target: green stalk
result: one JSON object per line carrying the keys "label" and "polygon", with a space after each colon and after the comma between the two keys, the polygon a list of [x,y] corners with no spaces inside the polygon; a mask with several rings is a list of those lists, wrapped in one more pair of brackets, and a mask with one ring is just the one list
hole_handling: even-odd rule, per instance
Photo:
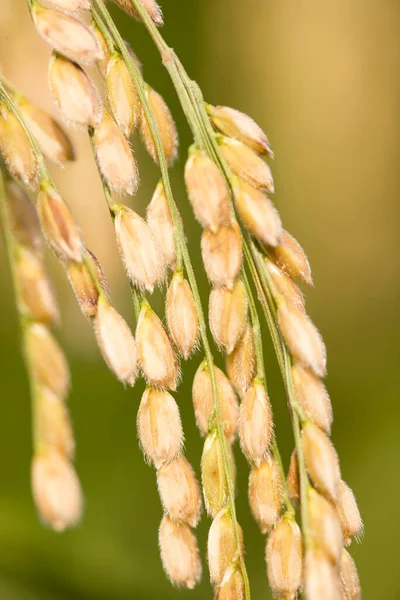
{"label": "green stalk", "polygon": [[253,296],[249,280],[244,269],[242,271],[242,278],[249,304],[250,315],[255,344],[255,348],[257,371],[257,377],[267,390],[267,383],[264,363],[262,343],[260,322],[255,302]]}
{"label": "green stalk", "polygon": [[[257,378],[263,383],[266,393],[268,393],[267,381],[266,377],[263,352],[260,322],[250,283],[244,269],[243,270],[242,279],[245,287],[249,303],[250,315],[254,337],[257,369]],[[292,515],[295,515],[295,510],[290,498],[287,486],[285,473],[279,449],[275,435],[274,436],[272,448],[272,453],[280,471],[280,475],[282,486],[284,501],[286,507],[286,511]]]}
{"label": "green stalk", "polygon": [[301,424],[307,419],[295,396],[291,371],[291,357],[277,324],[277,316],[275,304],[273,298],[273,285],[268,272],[265,267],[263,259],[255,246],[254,242],[250,239],[250,245],[252,249],[254,260],[258,267],[257,275],[261,286],[261,292],[263,296],[262,304],[281,371],[287,395],[291,415],[300,476],[300,491],[301,501],[300,508],[304,539],[307,548],[309,545],[310,537],[309,533],[308,498],[309,481],[306,469],[303,448],[301,438]]}
{"label": "green stalk", "polygon": [[[183,261],[194,298],[198,314],[200,335],[211,379],[217,432],[220,442],[223,456],[225,473],[228,484],[229,508],[234,529],[235,537],[239,559],[239,563],[245,586],[245,600],[251,600],[250,587],[242,550],[238,523],[236,514],[234,480],[228,454],[227,443],[224,432],[221,414],[220,404],[214,370],[214,361],[208,338],[206,321],[193,268],[187,247],[178,209],[173,196],[169,178],[168,168],[157,126],[146,96],[144,84],[139,69],[131,59],[121,36],[104,4],[103,0],[95,0],[95,3],[127,65],[128,69],[133,80],[155,143],[158,158],[165,191],[174,226],[175,234],[178,241],[177,248],[182,254]],[[185,107],[189,110],[188,102]]]}
{"label": "green stalk", "polygon": [[104,24],[99,14],[92,8],[91,13],[92,17],[95,24],[98,28],[103,36],[106,42],[108,49],[111,55],[115,50],[115,45],[112,37],[109,32],[107,28]]}

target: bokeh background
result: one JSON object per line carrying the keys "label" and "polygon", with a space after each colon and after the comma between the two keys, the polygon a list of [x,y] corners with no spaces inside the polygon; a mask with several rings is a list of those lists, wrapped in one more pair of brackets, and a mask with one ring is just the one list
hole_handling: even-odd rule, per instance
{"label": "bokeh background", "polygon": [[[232,105],[252,115],[267,131],[276,155],[273,166],[277,190],[275,199],[287,228],[303,243],[312,264],[316,289],[306,291],[309,311],[327,341],[329,364],[328,384],[335,411],[333,439],[340,455],[343,475],[356,492],[367,530],[362,544],[351,548],[359,568],[365,600],[400,599],[399,558],[400,427],[399,382],[399,331],[400,47],[400,2],[393,0],[280,1],[268,0],[164,0],[165,36],[202,87],[208,102]],[[83,320],[59,266],[50,255],[48,261],[62,306],[63,322],[58,334],[71,364],[73,387],[70,402],[78,446],[77,466],[86,495],[86,515],[79,528],[59,536],[39,526],[31,500],[29,476],[31,449],[29,394],[19,348],[18,329],[3,243],[0,245],[0,597],[9,600],[145,600],[153,598],[211,599],[206,566],[202,584],[193,592],[173,590],[163,574],[157,546],[157,529],[162,515],[152,469],[144,463],[136,438],[135,419],[143,385],[125,391],[113,378],[100,360],[89,324]],[[79,161],[64,171],[53,172],[83,229],[87,243],[103,263],[115,304],[133,326],[129,291],[115,248],[113,233],[84,134],[76,134]],[[0,0],[0,61],[4,71],[31,99],[56,114],[47,87],[46,70],[50,50],[38,37],[29,19],[24,0]],[[171,172],[175,193],[180,206],[205,303],[208,288],[199,257],[200,227],[193,221],[182,183],[182,171],[190,136],[168,78],[142,26],[111,6],[116,22],[144,65],[144,77],[165,96],[176,117],[181,136],[181,159]],[[237,451],[239,469],[237,502],[240,521],[244,527],[248,566],[254,599],[269,598],[264,562],[264,541],[250,515],[247,503],[247,464]],[[186,366],[177,397],[183,417],[188,457],[199,473],[201,446],[191,407],[191,380],[201,357],[197,354]],[[277,434],[286,465],[294,444],[284,396],[267,336],[266,353]],[[143,212],[158,179],[157,170],[135,140],[143,185],[131,205]],[[209,523],[205,515],[198,530],[203,557]]]}

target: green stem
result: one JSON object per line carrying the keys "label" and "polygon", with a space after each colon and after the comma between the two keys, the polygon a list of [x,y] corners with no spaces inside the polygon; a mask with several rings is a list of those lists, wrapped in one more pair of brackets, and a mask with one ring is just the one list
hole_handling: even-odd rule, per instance
{"label": "green stem", "polygon": [[250,315],[254,339],[257,370],[257,377],[263,384],[267,392],[267,383],[264,363],[262,343],[260,322],[255,302],[253,296],[249,280],[244,269],[242,271],[242,278],[249,304]]}
{"label": "green stem", "polygon": [[306,547],[309,545],[309,539],[308,494],[309,482],[305,464],[303,448],[301,438],[301,424],[306,418],[295,396],[291,372],[291,358],[277,324],[277,316],[275,304],[273,298],[273,286],[264,264],[263,259],[252,240],[250,240],[250,246],[252,250],[254,261],[258,268],[254,274],[261,304],[262,306],[278,360],[287,395],[292,422],[300,476],[301,516],[304,539]]}
{"label": "green stem", "polygon": [[[250,315],[255,344],[257,371],[257,378],[262,381],[266,391],[268,391],[265,370],[260,322],[250,283],[244,269],[242,277],[246,290],[249,303]],[[295,510],[290,498],[287,486],[284,468],[278,445],[275,436],[274,437],[272,451],[275,460],[280,471],[280,475],[282,486],[284,502],[286,507],[286,511],[292,515],[295,515]]]}
{"label": "green stem", "polygon": [[103,36],[106,42],[108,49],[111,54],[115,49],[115,45],[112,37],[109,32],[107,28],[104,24],[100,16],[96,11],[92,9],[91,12],[92,17],[95,24],[98,28]]}
{"label": "green stem", "polygon": [[[173,196],[169,178],[168,168],[157,125],[148,102],[143,81],[139,70],[131,59],[121,36],[105,6],[103,0],[95,0],[96,5],[126,63],[131,76],[135,84],[137,92],[155,144],[163,182],[166,195],[174,226],[175,236],[178,255],[181,254],[198,312],[200,335],[212,384],[217,431],[220,441],[223,455],[225,472],[228,484],[229,498],[229,508],[233,524],[240,566],[245,586],[245,600],[250,600],[250,589],[248,577],[245,565],[236,513],[235,499],[234,480],[229,458],[226,438],[224,432],[217,386],[214,370],[214,361],[208,339],[206,321],[194,272],[187,247],[179,213]],[[144,12],[143,6],[139,3],[137,7],[140,13]],[[167,57],[169,50],[166,46],[164,56]],[[190,104],[186,104],[187,110]]]}
{"label": "green stem", "polygon": [[4,85],[14,96],[18,96],[19,95],[19,91],[15,85],[7,78],[5,77],[3,73],[0,73],[0,78]]}

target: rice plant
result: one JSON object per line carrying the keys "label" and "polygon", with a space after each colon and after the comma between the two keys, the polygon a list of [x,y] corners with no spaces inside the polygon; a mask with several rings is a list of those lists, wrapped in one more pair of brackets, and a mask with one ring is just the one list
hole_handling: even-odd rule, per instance
{"label": "rice plant", "polygon": [[[210,523],[207,554],[209,575],[218,600],[251,600],[251,586],[246,569],[245,536],[237,518],[235,468],[232,447],[237,438],[251,469],[248,490],[250,508],[266,540],[266,572],[274,597],[289,600],[303,594],[307,600],[355,600],[361,597],[357,569],[345,546],[362,534],[362,522],[353,493],[341,477],[339,459],[330,437],[333,407],[322,380],[326,373],[325,343],[305,310],[305,299],[295,279],[312,286],[311,267],[300,243],[285,229],[273,201],[274,183],[269,161],[274,156],[267,137],[255,120],[232,107],[208,105],[198,84],[191,80],[180,60],[161,35],[162,11],[154,0],[117,0],[117,4],[147,29],[170,76],[193,136],[193,145],[180,151],[187,156],[184,175],[188,199],[202,228],[201,253],[210,288],[207,316],[195,274],[201,265],[193,264],[184,233],[185,226],[171,186],[169,169],[178,156],[178,134],[172,114],[162,97],[145,81],[142,66],[118,30],[104,0],[51,0],[47,4],[26,0],[33,26],[53,50],[49,65],[49,87],[66,126],[81,129],[89,137],[121,259],[131,286],[136,325],[135,333],[111,304],[101,265],[85,244],[84,235],[46,167],[48,160],[61,165],[76,158],[66,130],[0,74],[1,207],[31,392],[33,427],[32,493],[41,521],[58,532],[76,524],[81,517],[83,502],[79,480],[73,466],[74,438],[65,403],[70,381],[66,359],[49,329],[58,320],[58,311],[43,261],[44,241],[53,250],[73,289],[84,316],[92,323],[96,342],[108,368],[123,385],[134,387],[137,378],[143,377],[147,387],[138,405],[137,428],[142,452],[156,470],[157,483],[164,514],[159,531],[160,552],[165,572],[173,584],[193,588],[202,577],[202,561],[194,531],[201,517],[202,497]],[[273,429],[273,401],[268,394],[261,319],[266,321],[286,391],[295,445],[287,474],[279,452],[279,433]],[[181,378],[186,376],[184,362],[195,352],[199,364],[193,383],[193,407],[200,435],[204,438],[200,485],[183,451],[184,430],[175,398]],[[147,150],[159,167],[160,177],[144,219],[129,207],[129,199],[138,190],[140,168],[129,143],[132,135],[140,135]],[[166,327],[152,306],[152,295],[157,286],[165,291]],[[226,373],[215,365],[214,347],[225,357]],[[104,93],[96,87],[94,76],[103,78]]]}

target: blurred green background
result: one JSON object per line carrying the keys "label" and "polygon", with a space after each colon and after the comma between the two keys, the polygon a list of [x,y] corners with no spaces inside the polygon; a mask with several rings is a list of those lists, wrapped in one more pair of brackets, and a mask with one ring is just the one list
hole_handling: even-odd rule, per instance
{"label": "blurred green background", "polygon": [[[365,539],[351,548],[359,568],[365,600],[400,598],[399,561],[400,526],[398,513],[400,441],[399,368],[399,306],[400,72],[400,2],[392,0],[281,1],[267,0],[163,0],[166,25],[163,32],[211,103],[229,104],[251,114],[267,131],[276,156],[273,166],[277,191],[275,198],[286,226],[301,242],[310,256],[316,289],[306,290],[309,311],[327,341],[329,373],[327,380],[335,412],[333,439],[340,455],[343,476],[356,493],[365,523]],[[162,515],[153,470],[145,464],[137,445],[135,419],[143,385],[125,391],[112,377],[97,354],[90,326],[81,317],[58,264],[48,257],[63,309],[63,322],[58,334],[70,360],[73,382],[70,404],[77,440],[77,466],[87,498],[84,520],[77,529],[59,536],[39,526],[31,500],[29,475],[31,451],[29,395],[20,350],[9,272],[2,243],[0,250],[0,458],[0,597],[9,600],[114,600],[162,598],[211,599],[205,560],[203,583],[192,592],[173,590],[162,571],[157,544],[157,529]],[[83,228],[87,243],[103,264],[113,292],[113,301],[133,326],[128,287],[117,257],[113,234],[84,134],[74,134],[80,159],[77,165],[54,174]],[[23,0],[2,0],[0,7],[0,59],[4,72],[33,100],[55,113],[47,88],[46,71],[50,50],[34,32]],[[200,228],[192,219],[182,184],[182,171],[190,136],[168,78],[142,26],[111,6],[116,22],[144,65],[144,77],[165,96],[175,115],[181,135],[181,159],[172,172],[173,186],[184,217],[185,228],[206,303],[207,285],[199,255]],[[269,598],[264,562],[264,539],[251,518],[247,502],[248,467],[238,451],[238,516],[244,529],[247,560],[254,599]],[[183,381],[177,395],[185,428],[187,454],[198,474],[202,446],[194,421],[191,403],[191,379],[201,358],[198,354],[185,365]],[[294,445],[284,396],[267,334],[265,347],[278,440],[286,463]],[[132,204],[143,212],[158,179],[157,170],[135,141],[143,185]],[[209,520],[204,516],[198,530],[203,558]]]}

